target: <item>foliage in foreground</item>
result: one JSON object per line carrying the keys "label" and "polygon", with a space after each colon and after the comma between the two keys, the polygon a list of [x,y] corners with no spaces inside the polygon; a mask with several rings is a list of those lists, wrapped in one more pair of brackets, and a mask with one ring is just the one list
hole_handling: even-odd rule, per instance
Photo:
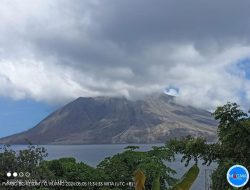
{"label": "foliage in foreground", "polygon": [[25,149],[17,151],[12,150],[10,146],[4,146],[0,148],[1,152],[0,153],[0,180],[3,181],[7,180],[7,178],[6,173],[10,171],[16,171],[17,173],[25,171],[33,174],[34,178],[41,179],[41,178],[46,179],[51,176],[51,175],[50,171],[45,168],[41,167],[39,167],[47,155],[46,149],[45,148],[31,145],[26,149]]}
{"label": "foliage in foreground", "polygon": [[196,164],[192,166],[186,173],[178,183],[174,185],[172,189],[170,190],[189,190],[194,182],[198,176],[199,172],[199,169],[197,165]]}
{"label": "foliage in foreground", "polygon": [[[137,147],[127,147],[124,152],[114,155],[103,160],[96,168],[89,166],[82,162],[78,162],[73,158],[64,158],[48,161],[44,160],[47,155],[45,148],[34,146],[29,146],[27,149],[18,151],[13,151],[9,146],[4,146],[0,154],[0,172],[0,180],[5,181],[8,179],[6,175],[7,171],[15,171],[19,172],[23,171],[31,173],[32,179],[43,180],[57,180],[77,182],[95,182],[102,181],[125,182],[134,182],[133,171],[140,170],[145,174],[147,179],[145,185],[145,189],[152,189],[152,185],[156,186],[158,184],[161,189],[165,189],[166,184],[171,185],[177,182],[172,176],[176,172],[164,164],[165,161],[171,161],[173,154],[169,152],[164,148],[159,148],[155,147],[151,150],[146,152],[137,151]],[[54,188],[50,187],[49,189],[81,189],[98,190],[96,189],[104,190],[108,189],[119,190],[125,188],[109,187],[66,187]],[[21,189],[32,189],[28,187],[22,187]],[[126,187],[126,189],[135,189],[132,187]],[[11,189],[9,186],[7,189]],[[47,188],[41,188],[44,190]]]}
{"label": "foliage in foreground", "polygon": [[127,150],[122,153],[112,156],[114,157],[107,158],[100,163],[97,167],[100,171],[103,171],[110,181],[133,181],[133,172],[137,170],[137,169],[141,169],[145,174],[147,178],[145,186],[145,189],[152,189],[153,179],[160,175],[160,185],[162,189],[167,185],[165,184],[172,185],[177,181],[172,176],[176,172],[165,165],[164,161],[171,161],[171,157],[173,157],[173,154],[169,152],[166,148],[162,148],[154,147],[153,149],[147,152],[143,152],[137,151],[130,149]]}
{"label": "foliage in foreground", "polygon": [[[165,145],[176,153],[180,153],[184,155],[182,161],[186,161],[187,166],[193,158],[197,163],[199,159],[204,160],[203,164],[209,165],[213,162],[216,162],[218,165],[217,169],[213,172],[212,177],[212,190],[226,190],[231,188],[227,181],[226,177],[225,177],[228,170],[232,165],[239,164],[244,166],[250,171],[250,128],[250,119],[249,115],[241,110],[237,104],[233,103],[229,103],[225,105],[217,108],[213,114],[215,118],[219,123],[218,130],[218,142],[212,144],[208,143],[202,137],[196,138],[189,137],[179,140],[172,140]],[[249,182],[246,186],[240,189],[246,189],[250,186]]]}

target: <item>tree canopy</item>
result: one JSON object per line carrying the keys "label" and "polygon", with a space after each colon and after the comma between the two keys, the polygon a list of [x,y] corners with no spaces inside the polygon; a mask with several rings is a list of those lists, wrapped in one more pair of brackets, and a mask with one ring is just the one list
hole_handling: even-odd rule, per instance
{"label": "tree canopy", "polygon": [[[213,162],[216,162],[218,165],[217,169],[213,172],[212,177],[212,190],[219,190],[231,188],[227,181],[225,176],[229,168],[233,165],[239,164],[245,166],[250,172],[250,147],[250,119],[249,114],[240,109],[240,107],[235,103],[227,103],[226,105],[218,107],[213,114],[215,118],[218,122],[218,142],[214,143],[209,143],[202,137],[195,138],[191,137],[187,137],[183,139],[177,140],[177,139],[169,141],[166,146],[175,152],[183,154],[182,160],[185,161],[187,166],[192,158],[197,162],[200,159],[204,161],[203,164],[209,165]],[[248,188],[249,184],[242,189]]]}

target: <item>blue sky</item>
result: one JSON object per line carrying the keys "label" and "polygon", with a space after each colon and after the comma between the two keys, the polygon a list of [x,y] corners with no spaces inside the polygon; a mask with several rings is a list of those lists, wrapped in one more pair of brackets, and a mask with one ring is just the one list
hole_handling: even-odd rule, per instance
{"label": "blue sky", "polygon": [[55,106],[51,106],[45,103],[39,103],[34,101],[30,99],[21,100],[17,101],[7,98],[0,97],[0,137],[2,137],[16,133],[21,132],[35,126],[35,125],[54,110],[57,108]]}
{"label": "blue sky", "polygon": [[235,65],[239,68],[237,69],[239,69],[244,72],[245,76],[246,79],[249,80],[250,80],[250,58],[246,58],[241,60]]}

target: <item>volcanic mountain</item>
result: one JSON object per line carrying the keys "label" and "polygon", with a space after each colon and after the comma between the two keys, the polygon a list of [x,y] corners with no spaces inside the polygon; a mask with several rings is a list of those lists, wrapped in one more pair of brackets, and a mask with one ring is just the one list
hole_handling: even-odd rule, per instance
{"label": "volcanic mountain", "polygon": [[134,101],[123,98],[105,97],[85,98],[81,97],[68,104],[54,112],[34,127],[24,132],[0,139],[0,144],[26,144],[30,142],[34,144],[91,144],[114,143],[163,143],[171,138],[177,138],[189,135],[194,136],[203,136],[211,141],[216,139],[216,122],[212,117],[210,112],[189,106],[177,104],[174,97],[164,94],[156,94],[145,97],[143,100],[138,100]]}

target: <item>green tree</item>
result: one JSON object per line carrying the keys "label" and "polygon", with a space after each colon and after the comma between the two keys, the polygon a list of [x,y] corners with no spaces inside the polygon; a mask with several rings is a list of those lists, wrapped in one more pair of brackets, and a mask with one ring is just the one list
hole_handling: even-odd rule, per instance
{"label": "green tree", "polygon": [[[92,167],[82,162],[76,162],[75,158],[60,158],[60,159],[48,161],[43,162],[42,166],[43,165],[50,170],[53,174],[55,179],[59,180],[59,179],[68,181],[69,182],[93,182],[104,181],[105,177],[103,173],[95,168]],[[75,187],[61,187],[57,189],[77,189],[75,190],[85,189],[90,190],[101,189],[103,188],[91,187],[79,187],[73,186]]]}
{"label": "green tree", "polygon": [[[219,150],[219,154],[217,153],[218,166],[217,170],[213,173],[212,177],[213,183],[213,188],[217,190],[217,189],[221,189],[221,186],[230,188],[225,178],[221,178],[222,172],[225,176],[225,174],[230,167],[235,164],[240,164],[244,166],[250,171],[250,147],[249,149],[250,141],[250,119],[248,114],[241,110],[239,106],[235,103],[229,103],[225,105],[217,108],[213,115],[214,115],[216,120],[218,120],[219,124],[218,129],[218,136],[220,145]],[[246,189],[247,187],[241,188]]]}
{"label": "green tree", "polygon": [[[7,145],[2,147],[1,146],[0,157],[0,181],[3,182],[9,179],[6,175],[7,172],[12,172],[16,171],[17,173],[22,172],[30,172],[32,177],[36,179],[45,179],[51,175],[50,171],[45,168],[41,167],[40,166],[44,159],[47,155],[46,150],[42,147],[30,145],[25,149],[17,151],[15,151],[11,148],[12,147]],[[32,188],[26,187],[18,188],[21,189],[28,189],[30,190]],[[12,189],[16,189],[13,187],[7,187],[8,190]],[[25,176],[21,178],[26,180]],[[5,189],[4,187],[1,187],[1,189]],[[19,180],[19,177],[15,178]]]}
{"label": "green tree", "polygon": [[[218,165],[217,169],[213,172],[212,177],[213,189],[216,190],[228,189],[231,188],[226,179],[226,174],[231,165],[239,164],[244,165],[250,171],[250,147],[249,149],[250,141],[250,119],[248,114],[241,110],[239,106],[235,103],[227,103],[226,105],[218,107],[213,114],[215,118],[218,122],[218,142],[213,144],[207,143],[205,139],[200,137],[196,138],[189,137],[179,140],[171,140],[165,146],[177,153],[183,154],[182,161],[186,161],[186,165],[188,165],[190,160],[194,159],[197,163],[200,158],[204,161],[203,164],[209,165],[213,162],[216,162]],[[241,189],[246,189],[248,185]]]}
{"label": "green tree", "polygon": [[151,150],[146,152],[137,151],[133,148],[128,148],[123,152],[107,158],[100,163],[97,167],[100,170],[104,172],[107,177],[107,180],[114,181],[121,181],[128,182],[133,181],[133,172],[139,169],[143,171],[146,176],[146,180],[145,189],[151,189],[154,179],[159,178],[161,188],[164,189],[167,183],[171,185],[176,182],[176,178],[175,180],[172,176],[176,172],[170,168],[166,166],[165,162],[166,160],[170,161],[174,154],[168,153],[167,154],[168,150],[164,147],[160,148],[155,147]]}

